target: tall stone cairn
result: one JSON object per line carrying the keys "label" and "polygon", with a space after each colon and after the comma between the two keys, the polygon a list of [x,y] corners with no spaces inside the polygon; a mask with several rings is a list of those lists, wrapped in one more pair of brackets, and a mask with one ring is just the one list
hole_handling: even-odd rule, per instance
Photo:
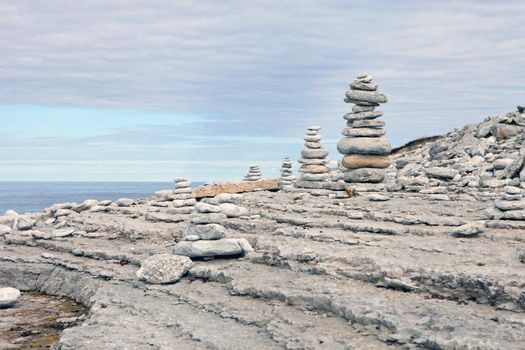
{"label": "tall stone cairn", "polygon": [[254,164],[250,166],[248,173],[244,178],[243,181],[257,181],[261,180],[262,176],[262,173],[258,164]]}
{"label": "tall stone cairn", "polygon": [[379,183],[384,181],[386,169],[391,165],[391,159],[389,155],[391,151],[391,143],[385,138],[384,121],[378,119],[384,113],[374,109],[382,103],[387,103],[388,99],[385,95],[377,91],[378,85],[373,82],[373,76],[366,74],[362,74],[350,85],[350,89],[346,93],[345,102],[354,104],[352,111],[343,116],[347,123],[347,127],[342,130],[343,137],[337,145],[338,151],[343,155],[342,164],[346,171],[344,175],[344,181],[348,183]]}
{"label": "tall stone cairn", "polygon": [[299,170],[300,174],[301,172],[300,179],[295,183],[295,187],[309,189],[324,189],[328,178],[327,174],[330,169],[325,165],[329,163],[328,155],[329,153],[328,149],[322,147],[321,142],[322,138],[319,134],[320,126],[312,126],[307,128],[304,138],[304,147],[301,153],[301,157],[298,161],[302,164]]}
{"label": "tall stone cairn", "polygon": [[194,209],[196,202],[195,196],[191,187],[191,182],[184,178],[174,178],[175,188],[173,198],[173,208],[172,212],[176,214],[190,214]]}
{"label": "tall stone cairn", "polygon": [[279,185],[280,189],[286,192],[293,191],[294,187],[293,184],[295,179],[297,179],[293,175],[292,167],[293,165],[292,160],[289,158],[285,158],[283,162],[280,170],[281,172],[281,177],[279,180]]}

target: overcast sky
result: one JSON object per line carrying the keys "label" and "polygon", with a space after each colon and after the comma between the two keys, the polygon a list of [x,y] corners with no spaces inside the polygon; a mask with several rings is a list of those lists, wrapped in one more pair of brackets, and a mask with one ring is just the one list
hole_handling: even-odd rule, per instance
{"label": "overcast sky", "polygon": [[395,146],[418,137],[436,135],[492,115],[504,114],[525,103],[525,1],[438,0],[434,1],[345,1],[319,0],[239,1],[83,0],[68,1],[0,0],[0,180],[168,180],[182,175],[194,180],[240,180],[252,163],[260,163],[266,176],[276,176],[283,157],[299,158],[304,128],[315,123],[322,126],[323,141],[333,159],[340,159],[335,147],[345,123],[341,116],[352,108],[343,102],[345,89],[358,73],[371,72],[390,101],[383,108],[388,137]]}

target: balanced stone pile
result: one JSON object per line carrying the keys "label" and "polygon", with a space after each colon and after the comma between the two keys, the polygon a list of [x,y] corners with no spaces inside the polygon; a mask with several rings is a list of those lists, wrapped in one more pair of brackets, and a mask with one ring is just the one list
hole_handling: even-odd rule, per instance
{"label": "balanced stone pile", "polygon": [[259,165],[255,164],[253,165],[251,165],[249,169],[248,174],[245,176],[244,181],[257,181],[261,180],[262,173],[259,167]]}
{"label": "balanced stone pile", "polygon": [[[239,256],[254,250],[246,239],[224,238],[226,230],[222,223],[227,219],[227,215],[221,212],[221,206],[214,204],[200,202],[195,205],[196,212],[192,213],[190,217],[190,223],[185,232],[182,241],[176,244],[173,249],[173,254],[185,256],[192,258],[211,259],[217,257],[222,257]],[[209,201],[213,203],[217,201]]]}
{"label": "balanced stone pile", "polygon": [[505,190],[502,194],[500,199],[495,201],[495,207],[497,211],[492,215],[494,219],[509,220],[516,220],[525,221],[525,202],[523,199],[523,192],[521,188],[513,186],[506,186]]}
{"label": "balanced stone pile", "polygon": [[173,205],[174,209],[172,209],[174,214],[188,214],[193,212],[196,202],[195,196],[191,187],[191,182],[184,178],[176,178],[174,180],[176,187],[174,191],[173,199]]}
{"label": "balanced stone pile", "polygon": [[309,189],[325,189],[325,183],[328,177],[327,174],[330,169],[325,165],[329,163],[329,159],[327,159],[329,153],[328,149],[322,147],[321,142],[322,138],[319,134],[320,126],[312,126],[307,128],[304,138],[304,147],[301,153],[301,157],[298,161],[302,164],[298,171],[301,172],[300,179],[295,183],[295,187]]}
{"label": "balanced stone pile", "polygon": [[356,80],[350,86],[350,90],[346,92],[345,102],[354,104],[351,113],[346,114],[344,118],[347,122],[347,127],[342,130],[344,138],[340,140],[337,146],[338,151],[343,154],[342,164],[346,169],[344,180],[349,183],[381,183],[385,177],[385,169],[389,167],[392,161],[389,155],[391,151],[391,144],[385,137],[384,122],[378,119],[384,112],[374,110],[378,105],[388,101],[385,95],[377,91],[378,87],[369,74],[358,75]]}
{"label": "balanced stone pile", "polygon": [[292,168],[293,163],[292,163],[291,159],[287,158],[286,157],[283,163],[282,162],[281,173],[281,177],[279,181],[279,185],[281,190],[286,191],[286,192],[293,191],[294,187],[293,185],[295,178],[293,175]]}

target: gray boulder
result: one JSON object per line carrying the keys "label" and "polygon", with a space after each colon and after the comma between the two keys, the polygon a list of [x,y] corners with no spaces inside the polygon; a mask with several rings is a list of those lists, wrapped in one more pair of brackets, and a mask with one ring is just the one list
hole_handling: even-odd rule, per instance
{"label": "gray boulder", "polygon": [[385,176],[385,172],[383,169],[369,168],[361,168],[357,169],[347,170],[344,175],[344,181],[351,183],[379,183],[383,181]]}
{"label": "gray boulder", "polygon": [[191,260],[187,257],[178,255],[162,254],[158,254],[150,257],[143,261],[140,268],[136,273],[137,278],[148,283],[155,284],[164,284],[173,283],[177,281],[185,274],[189,271],[193,264]]}
{"label": "gray boulder", "polygon": [[383,94],[375,91],[353,90],[348,90],[345,94],[348,100],[353,100],[379,104],[382,103],[387,103],[388,101],[387,97]]}
{"label": "gray boulder", "polygon": [[134,204],[134,200],[133,199],[125,198],[119,198],[115,203],[120,207],[128,207]]}
{"label": "gray boulder", "polygon": [[387,139],[383,138],[376,138],[362,137],[356,138],[344,137],[338,142],[337,147],[338,151],[343,154],[354,154],[377,155],[386,155],[390,154],[391,150],[391,144]]}
{"label": "gray boulder", "polygon": [[459,172],[456,170],[451,168],[439,167],[432,167],[425,170],[428,177],[433,178],[435,178],[445,180],[451,180],[458,175]]}

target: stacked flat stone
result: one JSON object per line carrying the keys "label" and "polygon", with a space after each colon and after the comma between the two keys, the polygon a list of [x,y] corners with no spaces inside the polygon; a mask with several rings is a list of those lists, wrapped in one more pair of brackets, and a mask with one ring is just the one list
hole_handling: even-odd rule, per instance
{"label": "stacked flat stone", "polygon": [[521,188],[512,186],[506,186],[505,190],[502,194],[500,199],[495,201],[495,207],[499,213],[494,217],[503,220],[514,220],[525,221],[525,202],[523,199],[523,191]]}
{"label": "stacked flat stone", "polygon": [[329,153],[328,149],[322,147],[321,142],[322,138],[319,132],[321,128],[320,126],[311,126],[306,129],[306,132],[304,138],[304,147],[301,153],[301,157],[298,161],[302,164],[298,171],[301,173],[299,180],[295,182],[295,187],[309,189],[325,189],[325,183],[328,177],[327,174],[330,169],[325,165],[329,163],[328,155]]}
{"label": "stacked flat stone", "polygon": [[190,223],[184,233],[183,240],[175,245],[173,249],[173,254],[185,256],[192,258],[201,258],[208,259],[218,257],[225,257],[242,255],[253,250],[251,246],[246,239],[228,238],[224,238],[226,230],[222,223],[227,219],[227,215],[223,213],[220,206],[212,203],[218,203],[218,200],[213,199],[207,203],[201,202],[195,205],[196,212],[192,213],[190,217]]}
{"label": "stacked flat stone", "polygon": [[245,176],[244,181],[257,181],[261,180],[262,173],[260,169],[259,165],[255,164],[253,165],[251,165],[249,169],[248,174]]}
{"label": "stacked flat stone", "polygon": [[173,209],[169,211],[176,214],[190,214],[194,209],[196,202],[195,196],[191,187],[191,182],[184,178],[174,178],[175,185],[175,189],[173,192]]}
{"label": "stacked flat stone", "polygon": [[292,191],[293,191],[294,187],[294,180],[297,179],[293,175],[292,168],[293,164],[291,159],[286,157],[282,164],[281,169],[281,177],[279,181],[279,185],[281,189],[282,190],[287,192]]}
{"label": "stacked flat stone", "polygon": [[362,74],[350,85],[350,89],[346,93],[345,102],[354,104],[351,113],[347,113],[343,118],[347,121],[347,127],[342,130],[343,137],[339,142],[337,146],[338,151],[343,154],[342,165],[346,168],[344,179],[347,183],[379,183],[384,181],[386,169],[391,165],[391,159],[389,155],[391,151],[391,143],[385,138],[384,121],[377,119],[382,116],[383,112],[374,109],[382,103],[387,103],[388,99],[385,95],[377,91],[378,85],[373,82],[373,76],[366,74]]}

